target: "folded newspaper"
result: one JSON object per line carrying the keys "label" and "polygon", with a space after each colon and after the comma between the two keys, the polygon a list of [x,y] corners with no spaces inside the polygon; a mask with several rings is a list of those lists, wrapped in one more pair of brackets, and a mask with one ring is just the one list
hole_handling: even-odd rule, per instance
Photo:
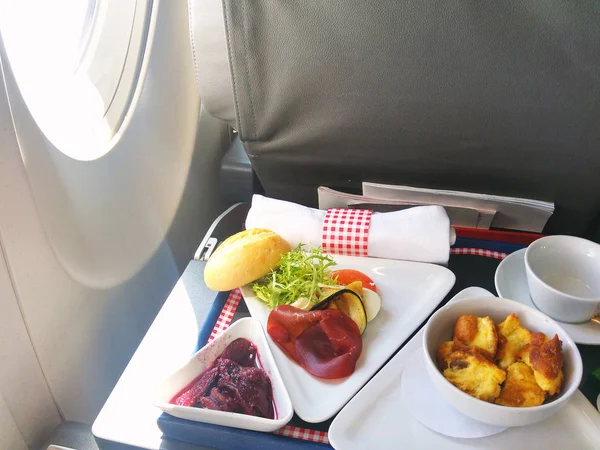
{"label": "folded newspaper", "polygon": [[486,229],[492,228],[533,232],[541,232],[554,210],[554,203],[535,200],[465,192],[380,184],[363,182],[363,195],[350,194],[323,187],[318,188],[319,208],[324,209],[343,207],[371,209],[380,212],[397,210],[419,205],[441,205],[445,208],[453,226]]}

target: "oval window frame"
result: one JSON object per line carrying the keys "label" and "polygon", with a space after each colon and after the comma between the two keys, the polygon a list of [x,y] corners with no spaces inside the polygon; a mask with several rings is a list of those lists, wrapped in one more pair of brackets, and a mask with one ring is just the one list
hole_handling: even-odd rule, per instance
{"label": "oval window frame", "polygon": [[18,21],[11,21],[5,10],[1,12],[0,26],[6,54],[20,92],[32,117],[48,141],[57,149],[71,158],[82,161],[94,160],[103,156],[113,148],[130,107],[136,91],[144,54],[153,0],[96,0],[93,10],[88,12],[79,44],[82,49],[73,72],[62,71],[40,71],[32,48],[28,48],[29,55],[18,55],[24,31],[19,30]]}

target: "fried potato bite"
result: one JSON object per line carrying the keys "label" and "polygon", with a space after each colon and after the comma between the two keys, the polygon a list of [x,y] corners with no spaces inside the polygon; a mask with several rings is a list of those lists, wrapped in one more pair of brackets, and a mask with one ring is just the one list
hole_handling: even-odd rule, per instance
{"label": "fried potato bite", "polygon": [[451,341],[442,343],[436,353],[437,362],[445,378],[455,386],[475,398],[500,405],[514,407],[531,407],[543,404],[547,396],[560,392],[564,376],[562,370],[564,358],[562,343],[556,334],[551,340],[543,333],[532,333],[521,325],[518,317],[513,313],[497,326],[490,317],[479,317],[472,315],[462,315],[456,320]]}
{"label": "fried potato bite", "polygon": [[496,354],[498,345],[498,336],[496,326],[490,317],[477,317],[473,315],[461,315],[456,321],[453,332],[453,340],[471,347],[476,347],[484,351],[486,356],[493,360]]}
{"label": "fried potato bite", "polygon": [[443,369],[447,368],[449,362],[448,357],[452,352],[461,350],[469,353],[473,353],[485,358],[489,359],[487,352],[477,347],[471,347],[461,342],[455,341],[447,341],[440,345],[437,351],[436,356],[437,361],[439,367]]}
{"label": "fried potato bite", "polygon": [[531,342],[523,348],[519,355],[520,359],[531,368],[538,386],[550,395],[554,395],[560,391],[564,376],[562,370],[564,355],[562,351],[562,343],[556,334],[551,340],[543,333],[532,333]]}
{"label": "fried potato bite", "polygon": [[516,361],[519,353],[525,346],[531,342],[531,332],[521,326],[519,318],[512,312],[504,321],[497,326],[498,336],[498,350],[496,356],[496,360],[500,368],[506,369]]}
{"label": "fried potato bite", "polygon": [[437,351],[436,356],[438,367],[443,370],[448,367],[448,357],[453,350],[453,346],[454,342],[452,341],[448,341],[441,344]]}
{"label": "fried potato bite", "polygon": [[523,362],[515,362],[508,367],[506,380],[498,398],[495,401],[496,404],[512,407],[528,407],[541,405],[545,399],[545,392],[538,386],[532,369]]}
{"label": "fried potato bite", "polygon": [[[458,350],[453,350],[448,353],[443,360],[446,365],[443,374],[452,384],[468,394],[479,399],[489,402],[493,402],[500,395],[501,389],[501,385],[504,381],[506,377],[505,372],[497,367],[494,363],[476,351],[467,348],[463,348]],[[442,345],[438,351],[438,355],[443,354],[448,348],[447,342]]]}

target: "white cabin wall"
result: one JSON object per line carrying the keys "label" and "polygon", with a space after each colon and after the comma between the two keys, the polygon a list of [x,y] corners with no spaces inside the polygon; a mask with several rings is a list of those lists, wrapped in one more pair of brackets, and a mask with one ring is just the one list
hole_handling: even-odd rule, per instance
{"label": "white cabin wall", "polygon": [[[17,235],[21,228],[15,223],[11,224],[6,221],[10,215],[21,214],[27,203],[31,204],[31,197],[25,197],[21,194],[27,193],[26,180],[12,123],[1,71],[0,72],[0,449],[9,449],[36,448],[61,421],[61,417],[52,397],[28,334],[13,285],[4,249],[7,235]],[[20,190],[14,190],[19,184],[25,188]],[[4,228],[2,224],[6,224],[11,228]]]}
{"label": "white cabin wall", "polygon": [[[13,288],[2,248],[2,239],[0,235],[0,449],[18,450],[24,448],[37,448],[50,432],[62,421],[53,400],[30,340]],[[3,194],[4,182],[0,190],[0,210],[6,211]],[[0,94],[0,118],[4,104]],[[4,160],[0,160],[0,173],[5,173],[2,169]],[[2,140],[2,147],[6,146],[6,141]],[[0,154],[4,153],[0,147]]]}
{"label": "white cabin wall", "polygon": [[[34,434],[35,438],[56,424],[59,416],[50,396],[50,391],[64,419],[92,423],[129,359],[215,216],[223,209],[217,193],[217,178],[221,155],[228,143],[227,126],[202,111],[195,81],[188,34],[187,4],[185,0],[155,0],[141,90],[126,128],[110,153],[95,161],[74,161],[50,145],[33,122],[2,56],[15,133],[3,91],[0,95],[0,209],[0,236],[10,280],[6,280],[0,263],[0,295],[15,288],[8,302],[0,301],[0,327],[9,308],[15,330],[0,329],[0,357],[7,348],[27,359],[24,400],[12,417],[35,406],[43,416]],[[12,353],[8,364],[0,366],[0,393],[15,386],[11,381],[25,374]],[[2,341],[6,339],[20,344],[13,349]],[[4,395],[5,403],[11,408],[12,397]],[[35,395],[34,385],[43,394]],[[34,349],[40,362],[37,366]]]}

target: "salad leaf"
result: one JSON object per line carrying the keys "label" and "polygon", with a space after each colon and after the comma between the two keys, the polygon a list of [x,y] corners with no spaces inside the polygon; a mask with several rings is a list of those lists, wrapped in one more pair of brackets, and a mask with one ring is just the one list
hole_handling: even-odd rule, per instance
{"label": "salad leaf", "polygon": [[269,273],[252,284],[252,288],[257,298],[266,304],[272,309],[280,305],[289,304],[304,296],[314,302],[317,302],[322,293],[322,288],[338,285],[337,281],[330,276],[331,272],[330,268],[336,265],[332,257],[324,254],[320,247],[314,248],[304,252],[304,244],[299,244],[295,249],[283,255],[276,268]]}

